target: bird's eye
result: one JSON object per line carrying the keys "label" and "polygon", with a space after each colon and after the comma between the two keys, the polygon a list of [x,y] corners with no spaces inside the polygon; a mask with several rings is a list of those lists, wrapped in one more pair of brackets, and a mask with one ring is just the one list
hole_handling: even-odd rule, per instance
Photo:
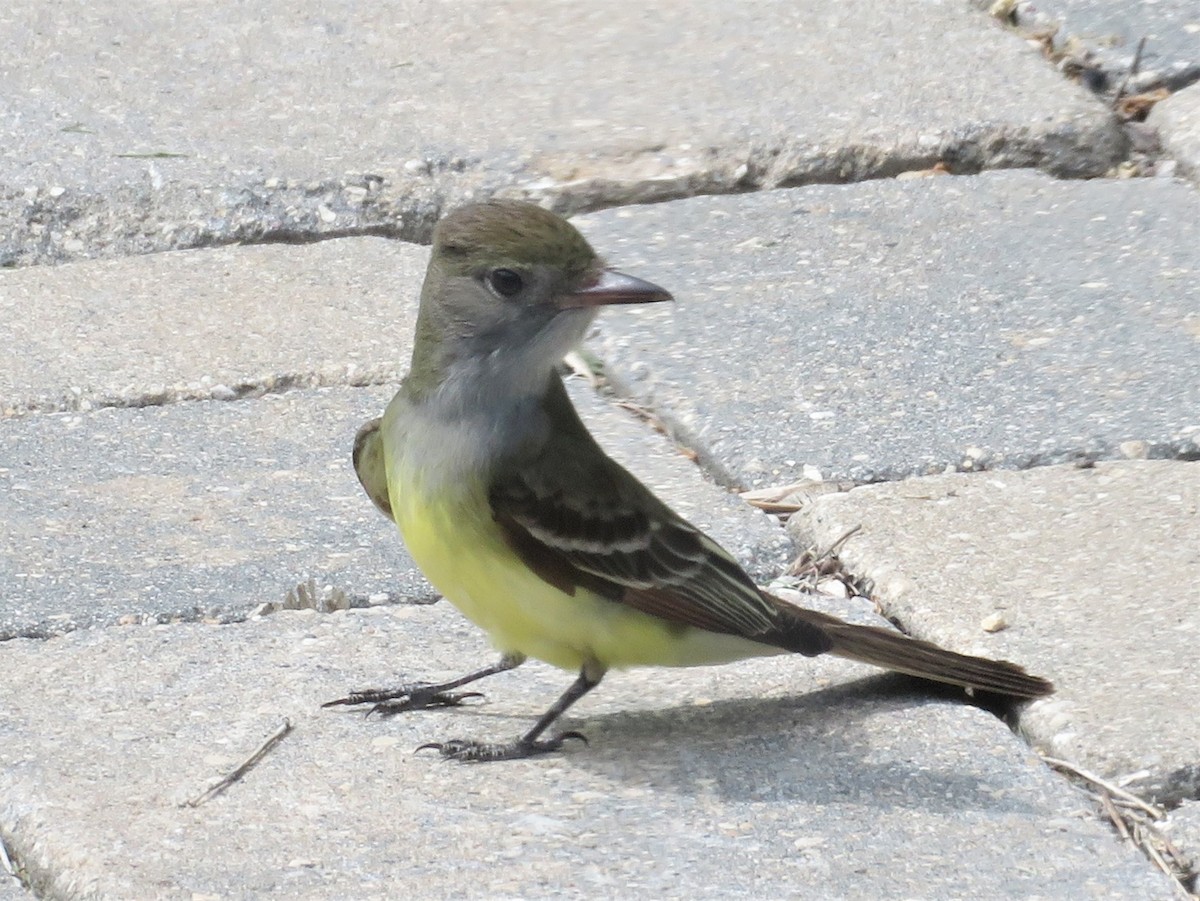
{"label": "bird's eye", "polygon": [[496,293],[503,297],[511,297],[518,293],[523,287],[523,280],[520,274],[510,269],[504,268],[498,268],[491,271],[488,275],[489,284]]}

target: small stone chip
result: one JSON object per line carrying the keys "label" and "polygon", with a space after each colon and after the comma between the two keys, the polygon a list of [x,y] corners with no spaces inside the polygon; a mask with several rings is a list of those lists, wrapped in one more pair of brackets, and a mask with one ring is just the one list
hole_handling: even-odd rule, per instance
{"label": "small stone chip", "polygon": [[981,627],[985,632],[994,633],[1001,631],[1007,628],[1008,624],[1002,614],[998,613],[994,613],[982,619]]}
{"label": "small stone chip", "polygon": [[1138,440],[1132,440],[1120,443],[1119,450],[1123,457],[1127,459],[1147,459],[1149,455],[1149,445],[1146,441]]}

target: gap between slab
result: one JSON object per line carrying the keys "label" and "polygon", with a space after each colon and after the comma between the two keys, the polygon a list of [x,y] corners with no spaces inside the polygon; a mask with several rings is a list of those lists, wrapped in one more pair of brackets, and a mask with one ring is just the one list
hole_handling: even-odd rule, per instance
{"label": "gap between slab", "polygon": [[[670,176],[628,176],[614,160],[609,173],[570,181],[543,178],[522,182],[511,176],[500,182],[483,169],[452,172],[452,180],[441,186],[420,186],[390,197],[382,194],[383,178],[369,173],[344,179],[291,184],[274,178],[250,185],[224,186],[203,190],[203,194],[237,199],[212,221],[176,222],[148,202],[128,206],[149,216],[129,226],[119,210],[108,207],[105,194],[71,192],[72,219],[92,218],[106,222],[108,233],[137,235],[139,240],[113,241],[116,253],[17,246],[0,264],[1,269],[237,245],[306,244],[349,237],[375,236],[429,245],[434,226],[446,211],[467,201],[491,196],[531,200],[567,216],[632,205],[653,204],[703,196],[731,195],[814,185],[850,184],[930,173],[968,176],[991,170],[1032,169],[1062,180],[1095,179],[1128,160],[1132,142],[1123,130],[1119,160],[1085,160],[1057,151],[1056,144],[1070,144],[1070,128],[1033,138],[979,125],[958,131],[939,145],[928,147],[916,143],[888,148],[850,144],[820,155],[784,145],[754,147],[743,153],[722,153],[693,170]],[[58,203],[27,212],[26,219],[54,218]],[[362,198],[353,204],[342,197],[349,189]],[[349,217],[349,225],[323,224]]]}
{"label": "gap between slab", "polygon": [[[995,470],[1024,471],[1046,466],[1071,463],[1080,468],[1089,468],[1102,461],[1123,461],[1133,459],[1168,460],[1180,462],[1200,462],[1200,451],[1191,440],[1170,441],[1139,439],[1128,439],[1118,443],[1109,443],[1102,452],[1066,447],[1052,453],[1034,452],[1004,458],[998,466],[987,460],[946,461],[936,470],[885,470],[863,479],[840,479],[814,483],[836,485],[840,491],[863,485],[902,481],[906,479],[949,472],[986,472]],[[637,395],[629,383],[605,370],[603,377],[607,385],[609,400],[631,406],[701,467],[702,471],[717,484],[737,494],[748,489],[731,470],[707,450],[697,434],[669,413],[650,409],[632,399]]]}

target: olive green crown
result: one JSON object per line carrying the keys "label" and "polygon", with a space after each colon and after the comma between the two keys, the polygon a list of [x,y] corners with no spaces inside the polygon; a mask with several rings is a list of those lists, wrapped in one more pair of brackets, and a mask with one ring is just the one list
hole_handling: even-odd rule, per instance
{"label": "olive green crown", "polygon": [[434,253],[463,273],[496,266],[525,267],[539,264],[560,268],[571,274],[581,273],[597,265],[597,255],[578,230],[559,215],[530,203],[510,200],[495,200],[466,206],[453,211],[440,221],[434,232]]}

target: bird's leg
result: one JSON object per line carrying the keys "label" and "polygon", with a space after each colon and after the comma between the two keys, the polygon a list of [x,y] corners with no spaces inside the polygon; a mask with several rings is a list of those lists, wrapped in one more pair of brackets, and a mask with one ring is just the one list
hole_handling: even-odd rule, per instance
{"label": "bird's leg", "polygon": [[392,689],[371,689],[353,692],[345,697],[324,703],[322,707],[349,705],[372,704],[368,714],[377,713],[383,716],[390,716],[404,711],[449,706],[459,706],[467,698],[483,696],[480,692],[453,692],[449,690],[477,681],[486,677],[513,669],[525,662],[525,655],[517,653],[506,654],[496,663],[456,679],[439,683],[417,682],[405,684]]}
{"label": "bird's leg", "polygon": [[560,750],[567,739],[577,739],[586,742],[586,738],[577,731],[562,732],[547,739],[538,739],[567,709],[600,683],[606,670],[598,664],[590,663],[583,666],[576,680],[540,718],[528,732],[512,742],[499,744],[460,739],[422,745],[416,750],[437,749],[443,758],[467,762],[486,762],[526,758]]}

